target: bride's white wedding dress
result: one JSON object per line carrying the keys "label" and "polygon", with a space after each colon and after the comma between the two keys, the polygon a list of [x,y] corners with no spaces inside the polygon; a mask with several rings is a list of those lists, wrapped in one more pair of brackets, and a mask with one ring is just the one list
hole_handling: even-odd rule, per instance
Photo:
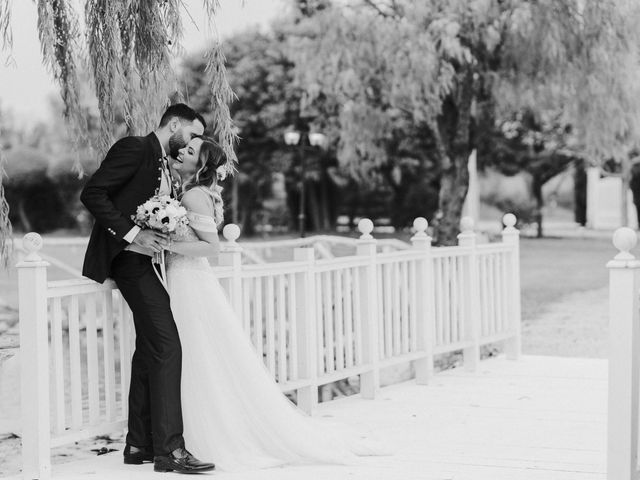
{"label": "bride's white wedding dress", "polygon": [[[215,462],[219,470],[230,471],[270,467],[283,464],[328,463],[349,464],[355,461],[355,455],[377,454],[359,441],[347,440],[347,436],[320,420],[304,414],[283,395],[263,364],[245,333],[207,259],[170,254],[167,263],[167,278],[172,310],[181,340],[183,356],[182,371],[182,404],[186,445],[197,458]],[[189,213],[190,225],[194,228],[209,231],[216,226],[213,218]],[[179,240],[192,241],[199,239],[190,228],[188,233]]]}

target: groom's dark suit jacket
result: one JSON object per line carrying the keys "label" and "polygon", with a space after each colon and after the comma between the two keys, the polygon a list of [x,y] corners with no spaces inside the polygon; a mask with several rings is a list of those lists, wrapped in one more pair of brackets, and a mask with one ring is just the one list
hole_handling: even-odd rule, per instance
{"label": "groom's dark suit jacket", "polygon": [[81,201],[96,219],[90,238],[83,265],[83,275],[102,284],[110,274],[111,261],[129,244],[123,238],[135,225],[130,216],[135,214],[137,207],[153,196],[160,185],[162,168],[162,148],[156,135],[152,133],[144,137],[129,136],[121,139],[112,146],[99,168],[88,181],[81,194]]}

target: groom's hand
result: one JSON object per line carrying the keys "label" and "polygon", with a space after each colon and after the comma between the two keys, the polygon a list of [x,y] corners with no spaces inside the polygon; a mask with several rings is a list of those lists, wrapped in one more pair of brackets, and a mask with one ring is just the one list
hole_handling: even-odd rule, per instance
{"label": "groom's hand", "polygon": [[148,248],[155,252],[159,252],[168,247],[169,243],[169,235],[165,234],[152,230],[140,230],[132,242],[143,247]]}

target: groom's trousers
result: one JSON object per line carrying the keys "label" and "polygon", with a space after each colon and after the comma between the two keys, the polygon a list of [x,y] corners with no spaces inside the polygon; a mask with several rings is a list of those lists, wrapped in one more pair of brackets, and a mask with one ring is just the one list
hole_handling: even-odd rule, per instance
{"label": "groom's trousers", "polygon": [[149,256],[123,250],[112,262],[110,275],[114,280],[133,313],[136,335],[136,346],[132,361],[129,400],[129,409],[127,443],[139,447],[153,447],[155,455],[164,455],[180,447],[184,447],[182,414],[180,391],[182,352],[178,332],[171,312],[168,294],[156,276]]}

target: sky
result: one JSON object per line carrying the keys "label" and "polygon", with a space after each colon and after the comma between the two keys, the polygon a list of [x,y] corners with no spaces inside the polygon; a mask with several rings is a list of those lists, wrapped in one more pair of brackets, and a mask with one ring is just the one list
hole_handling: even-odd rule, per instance
{"label": "sky", "polygon": [[[0,58],[0,105],[4,111],[9,110],[17,122],[22,123],[37,120],[46,120],[49,116],[49,105],[48,96],[58,91],[51,76],[42,64],[36,24],[36,9],[35,2],[27,0],[12,0],[12,24],[13,38],[12,61],[9,65],[4,64],[5,55]],[[233,33],[250,28],[266,29],[269,22],[286,8],[286,0],[220,0],[221,8],[216,19],[216,24],[213,29],[208,26],[202,7],[202,0],[183,0],[184,4],[188,9],[193,21],[186,14],[183,18],[185,33],[183,44],[187,52],[196,50],[217,34],[223,39]],[[76,0],[77,5],[82,5],[84,1]],[[81,6],[76,10],[81,13]]]}

